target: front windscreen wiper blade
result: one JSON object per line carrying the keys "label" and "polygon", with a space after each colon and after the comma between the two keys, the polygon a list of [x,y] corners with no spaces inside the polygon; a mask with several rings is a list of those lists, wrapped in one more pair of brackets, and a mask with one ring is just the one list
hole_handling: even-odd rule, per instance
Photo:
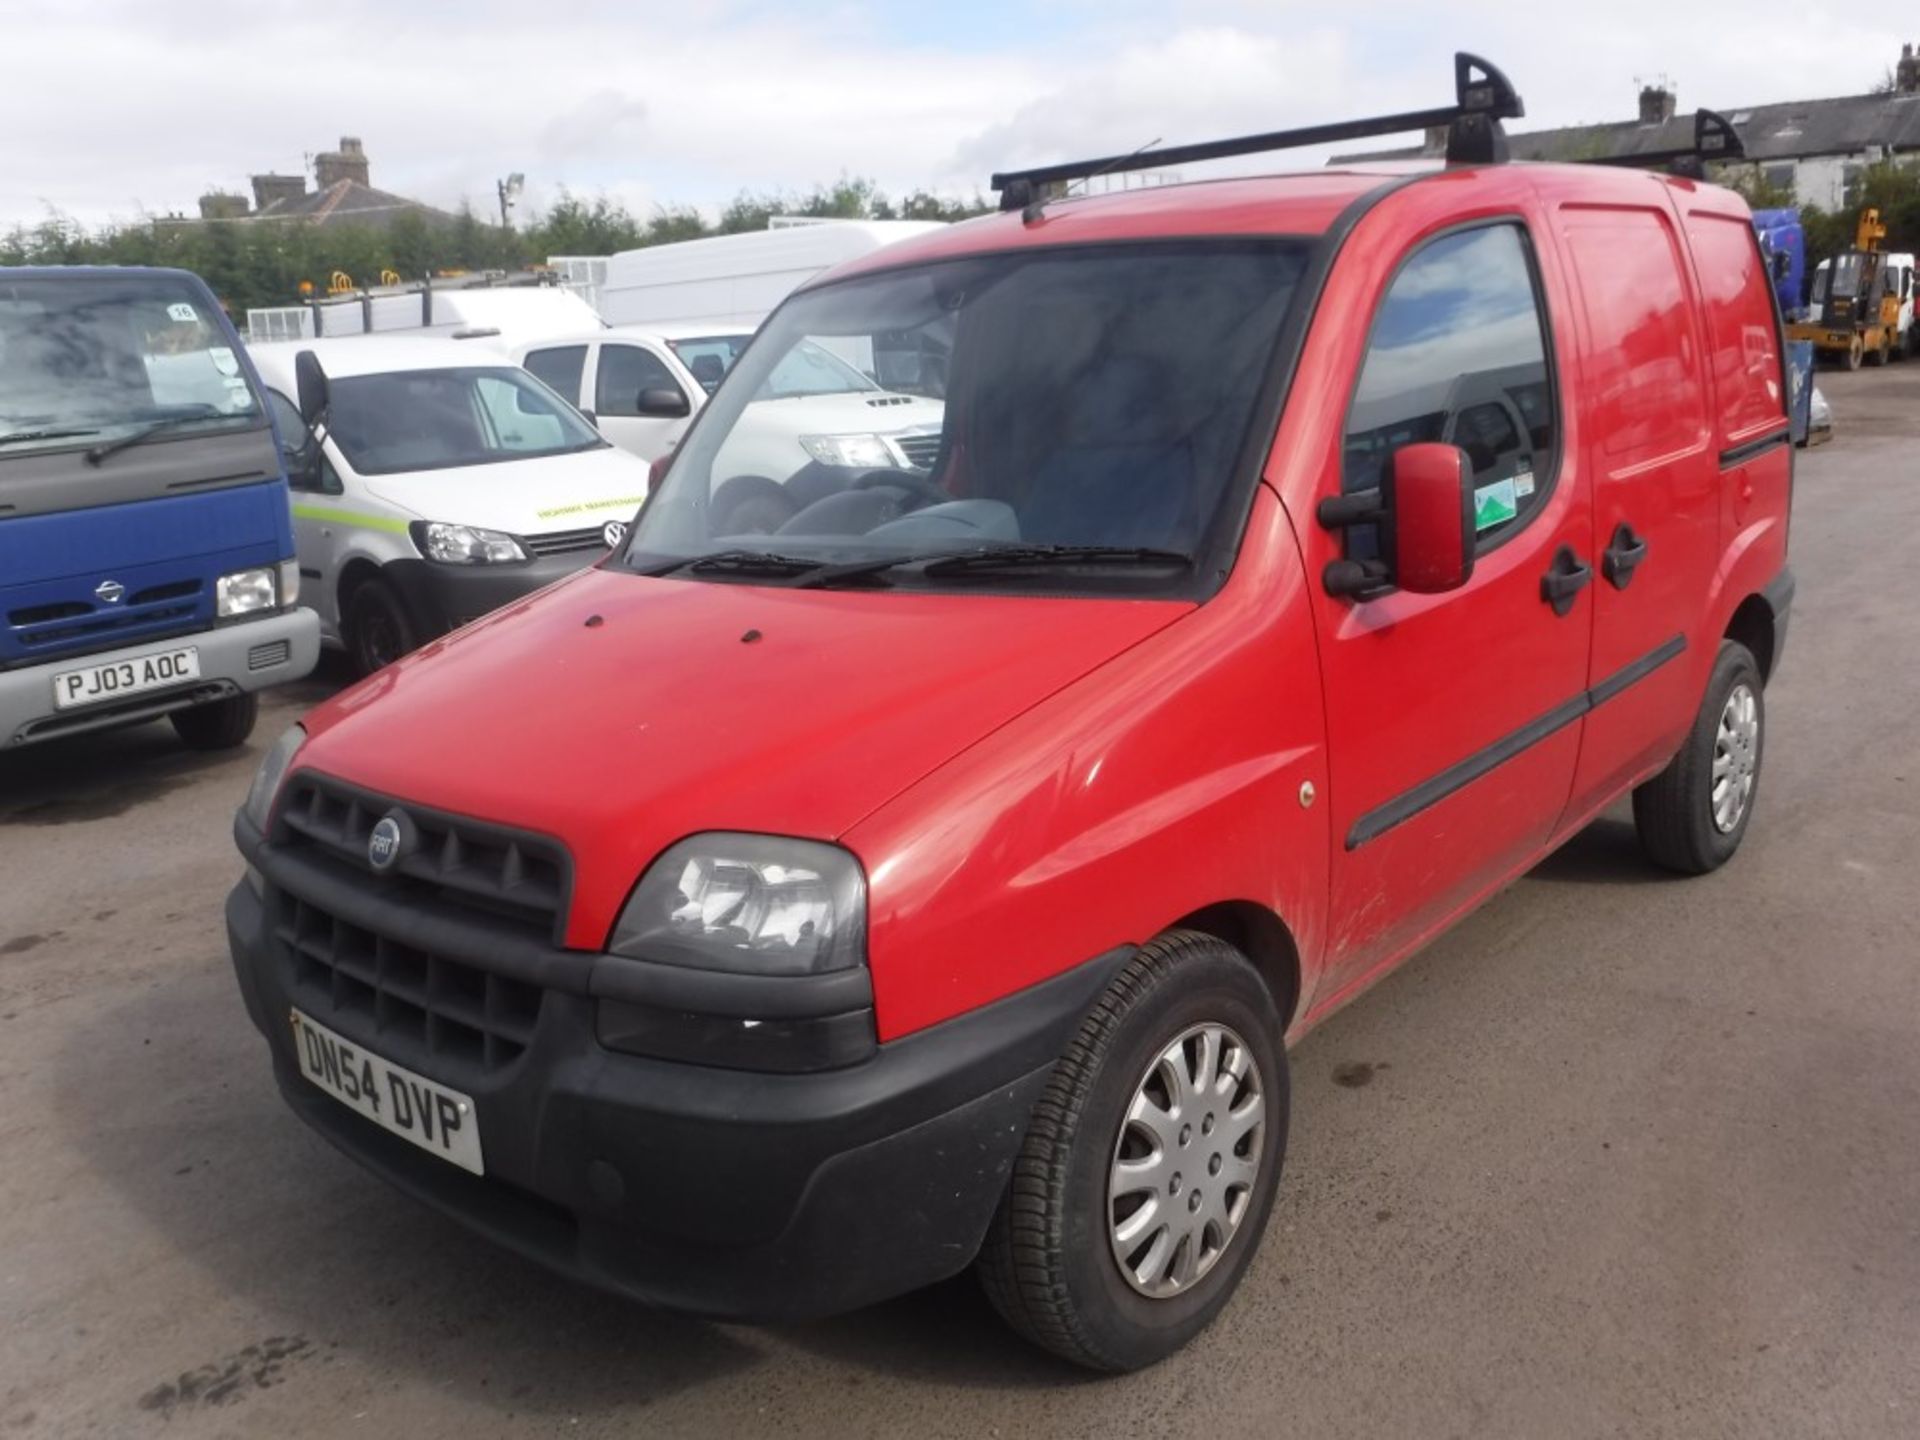
{"label": "front windscreen wiper blade", "polygon": [[150,437],[183,424],[216,416],[219,412],[209,406],[191,413],[164,417],[147,423],[142,427],[89,448],[85,457],[96,466],[112,454],[141,443]]}
{"label": "front windscreen wiper blade", "polygon": [[1191,568],[1195,558],[1183,552],[1149,547],[1082,545],[1018,545],[986,548],[932,559],[920,572],[930,578],[947,578],[1044,567],[1103,566],[1125,566],[1154,569]]}
{"label": "front windscreen wiper blade", "polygon": [[77,438],[99,433],[96,429],[44,429],[12,432],[0,436],[0,446],[35,441],[65,438]]}
{"label": "front windscreen wiper blade", "polygon": [[1140,547],[1040,545],[974,546],[963,550],[880,558],[821,566],[797,582],[797,588],[824,588],[849,580],[879,576],[889,570],[919,565],[921,575],[935,578],[1055,565],[1135,565],[1144,568],[1188,568],[1193,558],[1181,552]]}
{"label": "front windscreen wiper blade", "polygon": [[747,575],[764,575],[788,578],[823,568],[819,560],[744,549],[731,549],[697,556],[685,557],[638,570],[641,575],[655,577],[668,575],[683,570],[699,573],[727,573]]}

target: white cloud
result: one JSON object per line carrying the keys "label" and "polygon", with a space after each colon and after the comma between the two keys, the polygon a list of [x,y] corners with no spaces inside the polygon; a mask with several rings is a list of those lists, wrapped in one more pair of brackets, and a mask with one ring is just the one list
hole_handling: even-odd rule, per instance
{"label": "white cloud", "polygon": [[1867,11],[1820,14],[1785,0],[1719,0],[1689,8],[1632,0],[1579,10],[1506,0],[1420,9],[1356,0],[1334,9],[1300,0],[1060,0],[1040,11],[942,9],[851,0],[800,9],[703,0],[648,5],[642,0],[467,0],[455,10],[397,0],[178,0],[0,0],[8,79],[1,91],[0,225],[35,220],[48,205],[88,221],[191,208],[207,187],[243,188],[253,171],[291,171],[346,132],[365,139],[376,184],[437,203],[492,210],[496,177],[524,171],[530,206],[548,203],[561,187],[635,203],[719,204],[741,188],[805,188],[850,172],[897,191],[921,185],[971,192],[994,168],[1185,141],[1445,102],[1451,50],[1464,45],[1500,62],[1529,101],[1527,127],[1630,115],[1636,76],[1666,73],[1688,107],[1862,91],[1898,53],[1899,34]]}

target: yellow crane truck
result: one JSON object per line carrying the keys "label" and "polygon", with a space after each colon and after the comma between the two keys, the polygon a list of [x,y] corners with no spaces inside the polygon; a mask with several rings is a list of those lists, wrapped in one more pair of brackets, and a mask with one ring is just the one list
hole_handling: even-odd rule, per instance
{"label": "yellow crane truck", "polygon": [[1887,232],[1877,208],[1867,207],[1860,214],[1854,247],[1834,256],[1825,270],[1825,285],[1815,284],[1811,317],[1788,326],[1789,339],[1812,341],[1819,357],[1855,370],[1864,362],[1882,364],[1892,357],[1900,341],[1899,324],[1901,298],[1895,285],[1889,283],[1890,273],[1881,246]]}

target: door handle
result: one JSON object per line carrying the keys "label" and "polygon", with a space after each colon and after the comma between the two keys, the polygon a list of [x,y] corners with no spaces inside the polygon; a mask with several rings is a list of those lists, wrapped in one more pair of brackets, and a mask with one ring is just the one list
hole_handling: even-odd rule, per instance
{"label": "door handle", "polygon": [[1551,606],[1556,616],[1565,616],[1572,608],[1578,593],[1592,581],[1592,568],[1581,561],[1570,546],[1563,545],[1556,551],[1548,571],[1541,579],[1541,598]]}
{"label": "door handle", "polygon": [[1617,526],[1603,555],[1602,567],[1605,578],[1618,590],[1624,590],[1630,583],[1637,568],[1646,558],[1648,546],[1644,538],[1638,536],[1630,525],[1623,521]]}

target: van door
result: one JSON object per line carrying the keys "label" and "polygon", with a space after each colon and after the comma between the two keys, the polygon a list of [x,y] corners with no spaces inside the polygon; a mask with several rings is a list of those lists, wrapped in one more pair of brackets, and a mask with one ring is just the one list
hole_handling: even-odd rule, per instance
{"label": "van door", "polygon": [[[1619,791],[1666,763],[1692,724],[1714,637],[1700,634],[1719,552],[1719,462],[1709,425],[1707,368],[1724,377],[1731,397],[1771,375],[1775,393],[1762,404],[1784,440],[1786,426],[1777,339],[1763,265],[1751,225],[1731,217],[1713,219],[1712,258],[1694,277],[1673,211],[1656,191],[1645,206],[1565,206],[1558,211],[1560,237],[1579,301],[1580,379],[1595,408],[1587,459],[1593,482],[1598,562],[1590,684],[1594,699],[1565,828],[1580,825]],[[1723,311],[1749,284],[1757,295],[1759,326],[1751,335],[1720,320],[1709,333],[1700,312]],[[1769,427],[1744,410],[1736,425],[1743,439]]]}
{"label": "van door", "polygon": [[[608,441],[650,462],[669,452],[693,407],[693,402],[665,359],[649,346],[635,341],[600,341],[595,359],[592,398],[598,428]],[[640,413],[639,397],[646,391],[663,391],[679,396],[685,407],[675,416],[647,416]]]}
{"label": "van door", "polygon": [[[1355,600],[1332,597],[1316,586],[1329,738],[1334,855],[1327,980],[1314,1003],[1331,1003],[1541,853],[1572,781],[1584,710],[1591,586],[1582,582],[1592,557],[1590,505],[1576,448],[1570,448],[1536,243],[1519,218],[1502,218],[1440,233],[1402,256],[1378,305],[1345,422],[1341,461],[1322,485],[1322,494],[1378,487],[1400,445],[1447,440],[1467,451],[1476,485],[1477,554],[1467,585],[1443,594],[1383,593]],[[1363,525],[1345,530],[1344,554],[1357,560],[1377,557],[1381,537]],[[1316,572],[1341,549],[1316,527],[1308,551]],[[1558,576],[1551,601],[1542,581]]]}

